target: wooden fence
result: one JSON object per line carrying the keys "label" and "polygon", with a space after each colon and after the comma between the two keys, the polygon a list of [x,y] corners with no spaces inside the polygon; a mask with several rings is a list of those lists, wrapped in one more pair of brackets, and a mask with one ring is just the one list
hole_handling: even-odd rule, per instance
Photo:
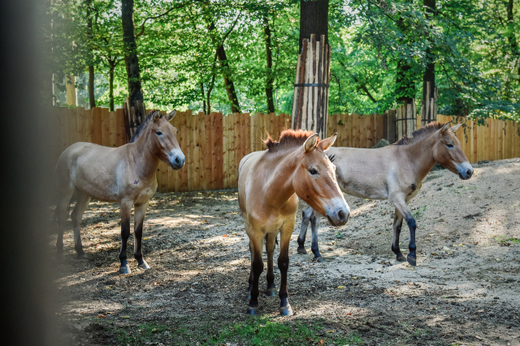
{"label": "wooden fence", "polygon": [[[190,191],[235,188],[237,184],[238,165],[241,159],[250,152],[265,149],[262,141],[266,136],[266,131],[274,138],[278,138],[282,130],[291,126],[291,119],[289,115],[261,114],[233,114],[224,116],[218,112],[207,115],[187,112],[178,112],[172,123],[178,130],[178,140],[182,150],[186,156],[186,166],[176,172],[161,162],[157,176],[160,191]],[[55,142],[56,160],[64,149],[74,142],[85,141],[112,147],[116,147],[125,144],[124,118],[122,108],[112,113],[105,108],[93,108],[92,110],[60,108],[56,108],[55,128],[60,129]],[[520,157],[520,123],[487,118],[484,126],[478,126],[475,120],[438,115],[438,121],[443,122],[463,123],[463,127],[457,131],[457,135],[468,158],[472,163],[483,160],[493,160]],[[388,135],[389,129],[395,128],[390,116],[394,111],[380,116],[374,115],[330,115],[327,122],[328,135],[338,131],[338,138],[334,146],[364,147],[368,148],[373,146],[382,138],[393,138]],[[417,127],[422,122],[418,118]]]}

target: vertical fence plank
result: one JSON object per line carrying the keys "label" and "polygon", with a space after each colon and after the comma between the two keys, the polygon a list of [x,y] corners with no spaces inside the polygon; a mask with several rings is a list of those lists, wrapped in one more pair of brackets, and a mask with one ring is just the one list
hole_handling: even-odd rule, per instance
{"label": "vertical fence plank", "polygon": [[116,146],[120,146],[126,144],[126,134],[124,118],[124,113],[123,109],[116,109],[116,115],[115,113],[116,119]]}
{"label": "vertical fence plank", "polygon": [[92,143],[98,144],[101,145],[102,143],[102,127],[101,108],[95,106],[92,110],[93,114],[92,121]]}
{"label": "vertical fence plank", "polygon": [[107,108],[100,108],[101,112],[101,145],[106,146],[110,146],[110,122],[109,113]]}

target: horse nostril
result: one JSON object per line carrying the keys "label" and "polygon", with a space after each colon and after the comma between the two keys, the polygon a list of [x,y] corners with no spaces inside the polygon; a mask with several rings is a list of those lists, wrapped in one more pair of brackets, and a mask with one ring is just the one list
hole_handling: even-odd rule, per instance
{"label": "horse nostril", "polygon": [[174,162],[176,165],[180,165],[180,161],[178,157],[176,157]]}
{"label": "horse nostril", "polygon": [[343,210],[339,210],[338,213],[338,217],[340,221],[344,221],[345,217],[345,212]]}
{"label": "horse nostril", "polygon": [[470,176],[471,178],[472,172],[473,174],[472,170],[468,169],[468,172],[467,170],[466,174],[469,178]]}

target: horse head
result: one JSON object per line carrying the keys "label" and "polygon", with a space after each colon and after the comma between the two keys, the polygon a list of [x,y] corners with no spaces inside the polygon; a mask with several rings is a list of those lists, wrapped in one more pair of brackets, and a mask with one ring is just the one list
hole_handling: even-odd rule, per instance
{"label": "horse head", "polygon": [[301,158],[299,165],[296,169],[294,183],[296,194],[314,209],[323,215],[327,217],[330,223],[335,226],[344,225],[348,219],[351,212],[337,183],[335,172],[336,167],[330,160],[325,153],[335,142],[338,133],[320,142],[316,134],[311,135],[300,148]]}
{"label": "horse head", "polygon": [[176,137],[177,133],[177,129],[169,122],[174,118],[176,111],[174,111],[164,116],[157,110],[152,116],[148,129],[151,135],[151,140],[154,144],[158,157],[163,161],[171,165],[173,169],[178,170],[184,166],[186,158],[180,147]]}
{"label": "horse head", "polygon": [[461,124],[450,127],[448,122],[437,131],[438,139],[433,148],[433,156],[436,162],[437,162],[448,169],[452,172],[458,174],[461,179],[465,180],[471,178],[474,171],[460,144],[461,144],[454,134]]}

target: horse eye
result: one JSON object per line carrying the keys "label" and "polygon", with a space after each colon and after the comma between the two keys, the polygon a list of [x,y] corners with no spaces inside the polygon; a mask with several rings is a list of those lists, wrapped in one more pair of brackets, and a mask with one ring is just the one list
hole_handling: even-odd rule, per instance
{"label": "horse eye", "polygon": [[314,168],[312,168],[308,170],[311,175],[317,175],[318,173],[318,171]]}
{"label": "horse eye", "polygon": [[157,130],[156,133],[157,135],[161,136],[163,133],[161,131]]}
{"label": "horse eye", "polygon": [[449,148],[453,148],[455,146],[453,144],[449,143],[445,145]]}

